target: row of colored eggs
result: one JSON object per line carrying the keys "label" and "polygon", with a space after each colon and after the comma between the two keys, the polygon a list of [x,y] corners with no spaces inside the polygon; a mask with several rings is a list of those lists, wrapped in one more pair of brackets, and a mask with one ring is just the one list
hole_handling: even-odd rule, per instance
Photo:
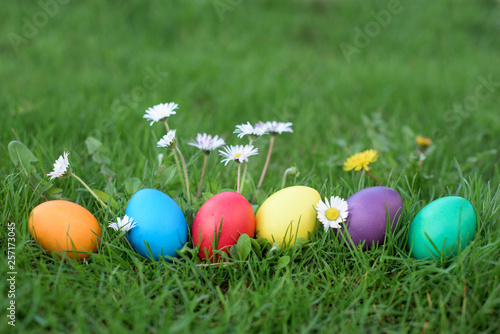
{"label": "row of colored eggs", "polygon": [[[283,246],[291,245],[296,238],[309,238],[311,233],[315,233],[317,225],[315,205],[321,200],[319,193],[313,188],[302,186],[295,186],[282,189],[266,199],[255,214],[249,201],[239,193],[228,191],[213,196],[202,205],[194,219],[191,233],[194,245],[199,247],[199,257],[213,259],[213,248],[227,252],[234,245],[241,234],[266,238],[270,242],[278,242]],[[465,248],[474,237],[476,229],[476,214],[471,203],[461,197],[449,196],[431,202],[420,211],[410,224],[408,244],[412,256],[419,259],[429,259],[455,255],[459,249]],[[126,215],[134,219],[137,225],[125,235],[135,250],[146,258],[175,257],[188,239],[188,227],[183,213],[179,207],[168,195],[153,189],[142,189],[132,196],[127,205]],[[89,211],[74,203],[66,201],[47,201],[33,209],[29,222],[30,232],[43,248],[51,252],[65,253],[71,258],[85,258],[98,249],[102,233],[99,223]],[[359,191],[347,199],[348,208],[347,227],[338,230],[338,235],[354,246],[362,244],[365,250],[384,243],[388,225],[393,233],[400,220],[403,209],[402,197],[393,189],[385,187],[370,187]]]}

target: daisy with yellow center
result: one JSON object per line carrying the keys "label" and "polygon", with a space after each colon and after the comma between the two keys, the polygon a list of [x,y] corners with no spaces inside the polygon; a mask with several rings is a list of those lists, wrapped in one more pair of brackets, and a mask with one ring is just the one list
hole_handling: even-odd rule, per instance
{"label": "daisy with yellow center", "polygon": [[339,228],[341,227],[340,223],[345,222],[348,215],[348,206],[346,201],[341,198],[337,196],[332,196],[329,201],[326,197],[324,202],[320,200],[316,205],[317,213],[317,218],[324,226],[325,232],[330,228]]}
{"label": "daisy with yellow center", "polygon": [[219,154],[225,158],[221,162],[227,165],[230,161],[234,161],[238,164],[237,185],[237,192],[240,193],[241,185],[243,182],[240,181],[241,177],[240,178],[241,170],[241,163],[245,162],[247,167],[248,157],[258,154],[258,149],[251,145],[231,145],[224,147],[224,150],[219,150]]}
{"label": "daisy with yellow center", "polygon": [[219,154],[224,158],[221,162],[227,165],[230,161],[234,161],[238,163],[248,162],[248,157],[254,155],[258,154],[258,149],[251,145],[232,145],[224,147],[224,150],[219,150]]}

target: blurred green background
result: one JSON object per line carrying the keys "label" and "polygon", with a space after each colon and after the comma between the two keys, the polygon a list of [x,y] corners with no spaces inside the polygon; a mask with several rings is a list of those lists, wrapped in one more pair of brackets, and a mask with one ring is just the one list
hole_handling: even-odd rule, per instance
{"label": "blurred green background", "polygon": [[[96,1],[41,0],[4,2],[0,14],[0,172],[5,182],[0,189],[1,220],[17,222],[18,328],[34,332],[120,332],[124,330],[154,333],[163,327],[175,331],[251,332],[324,331],[334,324],[346,332],[435,332],[494,332],[500,328],[498,320],[498,201],[500,117],[500,2],[495,0],[469,1],[332,1],[326,0]],[[406,203],[403,226],[389,247],[355,255],[320,232],[314,241],[317,252],[301,259],[293,255],[289,267],[276,271],[276,259],[253,258],[247,265],[198,269],[186,262],[181,265],[145,262],[119,249],[125,245],[105,234],[111,246],[85,264],[57,261],[32,242],[26,225],[29,213],[41,200],[10,161],[7,146],[12,139],[22,141],[40,159],[35,165],[41,176],[49,172],[56,158],[68,150],[73,170],[94,188],[104,189],[108,180],[87,150],[85,139],[92,135],[106,146],[118,193],[123,195],[123,181],[130,177],[140,178],[143,187],[153,187],[156,157],[162,151],[155,145],[166,129],[142,119],[146,108],[174,100],[180,108],[168,123],[177,131],[180,147],[189,161],[190,175],[197,180],[202,159],[187,141],[201,131],[222,136],[230,144],[246,144],[233,133],[236,124],[272,120],[293,122],[294,133],[278,136],[261,197],[278,190],[284,169],[297,165],[301,175],[291,183],[314,186],[324,197],[334,193],[345,197],[374,182],[358,173],[342,171],[342,164],[348,156],[366,149],[379,150],[379,158],[371,171],[386,184],[398,190]],[[416,212],[432,199],[454,194],[469,198],[478,212],[478,235],[473,246],[453,264],[423,264],[405,257],[407,227]],[[60,178],[54,181],[65,197],[88,208],[104,226],[108,218],[75,182]],[[217,190],[234,185],[235,166],[225,168],[213,153],[206,181]],[[262,168],[269,137],[255,142],[261,153],[250,161],[248,179],[255,182]],[[420,171],[416,165],[416,134],[430,137],[434,144]],[[171,195],[182,192],[178,183],[163,190]],[[8,289],[4,279],[0,284],[2,294]],[[253,196],[252,188],[247,186],[247,199]],[[5,316],[0,325],[0,331],[7,327]]]}
{"label": "blurred green background", "polygon": [[[153,143],[163,134],[161,126],[154,127],[155,137],[147,140],[150,127],[142,118],[145,109],[159,103],[174,101],[180,106],[172,126],[185,141],[202,131],[222,135],[231,144],[241,143],[232,132],[236,124],[270,120],[293,121],[295,133],[277,144],[274,163],[297,164],[300,170],[313,170],[325,178],[330,167],[339,166],[348,155],[370,147],[386,153],[386,159],[400,165],[405,163],[408,151],[414,148],[413,133],[428,136],[442,149],[442,156],[435,155],[436,169],[454,156],[460,161],[498,146],[500,120],[497,116],[500,82],[499,52],[500,48],[500,9],[497,1],[227,1],[96,1],[59,3],[55,1],[8,2],[1,14],[0,76],[3,82],[0,88],[0,109],[4,115],[1,127],[2,153],[9,141],[17,137],[42,155],[47,169],[61,151],[83,152],[85,137],[93,134],[131,163],[155,150]],[[463,112],[454,111],[454,105],[463,105],[482,83],[481,78],[493,82],[492,91],[482,90],[484,97]],[[483,162],[477,166],[487,173],[493,165]],[[6,154],[1,154],[2,167],[9,168]],[[148,79],[150,72],[155,72],[157,81]],[[350,49],[343,53],[342,45]]]}

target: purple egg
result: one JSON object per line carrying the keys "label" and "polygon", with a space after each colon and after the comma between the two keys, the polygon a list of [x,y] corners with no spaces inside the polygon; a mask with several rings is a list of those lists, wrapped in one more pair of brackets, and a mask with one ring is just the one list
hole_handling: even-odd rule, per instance
{"label": "purple egg", "polygon": [[[386,187],[378,186],[363,189],[357,192],[347,199],[348,209],[348,215],[346,219],[347,229],[354,245],[356,246],[364,242],[363,250],[369,249],[374,245],[379,245],[383,244],[386,231],[387,222],[390,221],[392,226],[393,233],[401,215],[403,208],[403,202],[401,197],[398,192],[393,189]],[[390,216],[390,220],[388,220],[388,212]],[[344,228],[339,231],[342,232]]]}

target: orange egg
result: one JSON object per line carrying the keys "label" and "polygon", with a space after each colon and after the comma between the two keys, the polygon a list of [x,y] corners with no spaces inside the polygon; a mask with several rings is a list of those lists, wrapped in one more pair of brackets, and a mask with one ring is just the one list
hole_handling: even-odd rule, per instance
{"label": "orange egg", "polygon": [[31,234],[41,245],[46,250],[50,252],[56,252],[57,256],[61,257],[59,253],[65,253],[69,258],[81,260],[90,256],[89,252],[97,252],[102,233],[100,225],[94,216],[85,208],[77,204],[67,201],[59,200],[45,202],[39,205],[32,210],[29,221],[29,229]]}

